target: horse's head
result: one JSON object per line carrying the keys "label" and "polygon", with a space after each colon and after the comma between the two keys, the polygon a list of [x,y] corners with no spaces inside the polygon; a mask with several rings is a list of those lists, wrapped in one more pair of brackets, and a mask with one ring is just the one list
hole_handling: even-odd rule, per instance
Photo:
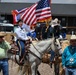
{"label": "horse's head", "polygon": [[57,47],[56,46],[55,42],[55,38],[52,38],[50,42],[50,46],[51,50],[55,51]]}
{"label": "horse's head", "polygon": [[55,41],[56,51],[59,52],[57,53],[61,55],[63,51],[62,52],[62,47],[60,43],[59,39],[55,39]]}

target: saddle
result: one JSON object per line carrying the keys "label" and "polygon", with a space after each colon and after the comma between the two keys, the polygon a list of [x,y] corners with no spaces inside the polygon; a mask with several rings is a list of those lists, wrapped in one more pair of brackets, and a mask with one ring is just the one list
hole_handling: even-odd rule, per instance
{"label": "saddle", "polygon": [[10,48],[12,49],[8,50],[8,53],[14,54],[15,56],[15,54],[18,55],[19,53],[19,51],[14,48]]}
{"label": "saddle", "polygon": [[26,42],[25,40],[25,45],[26,51],[22,57],[20,55],[19,58],[19,62],[17,61],[16,56],[17,55],[19,55],[19,51],[20,52],[16,44],[17,43],[12,43],[11,46],[12,47],[9,51],[8,49],[8,53],[10,53],[14,55],[15,55],[15,60],[17,64],[22,66],[24,63],[24,58],[26,61],[27,58],[26,57],[28,54],[31,42],[29,41],[31,40],[27,40]]}

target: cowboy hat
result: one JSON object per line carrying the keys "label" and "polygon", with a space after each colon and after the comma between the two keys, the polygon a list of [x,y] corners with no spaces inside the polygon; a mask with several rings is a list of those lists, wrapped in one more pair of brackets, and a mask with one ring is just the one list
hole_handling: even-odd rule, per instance
{"label": "cowboy hat", "polygon": [[58,18],[56,18],[52,21],[55,23],[59,22],[58,21]]}
{"label": "cowboy hat", "polygon": [[71,40],[76,40],[76,35],[72,35],[70,39]]}
{"label": "cowboy hat", "polygon": [[0,32],[0,37],[2,37],[6,36],[6,33],[4,32]]}
{"label": "cowboy hat", "polygon": [[58,22],[58,18],[54,18],[56,19],[52,20],[52,24],[53,23],[57,24]]}

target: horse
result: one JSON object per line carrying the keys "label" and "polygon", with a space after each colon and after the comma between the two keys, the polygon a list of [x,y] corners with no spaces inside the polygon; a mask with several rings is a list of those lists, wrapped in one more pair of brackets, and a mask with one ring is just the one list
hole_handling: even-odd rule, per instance
{"label": "horse", "polygon": [[[40,41],[35,44],[32,42],[30,45],[29,52],[28,53],[28,57],[29,64],[31,68],[31,74],[29,75],[37,75],[37,69],[39,65],[42,61],[42,57],[44,53],[48,52],[50,49],[54,51],[59,52],[61,50],[62,50],[60,45],[58,41],[58,39],[56,39],[56,43],[55,44],[55,39],[53,38],[49,39],[48,39]],[[13,55],[9,53],[8,54],[9,58],[14,59],[15,59],[15,55]],[[20,71],[21,72],[20,75],[26,75],[24,73],[26,72],[24,72],[26,68],[24,67],[26,66],[23,67],[24,69],[22,72]],[[19,56],[17,55],[16,54],[16,59],[19,60]],[[26,60],[25,62],[24,66],[25,65],[28,63]],[[22,67],[21,65],[20,67]]]}

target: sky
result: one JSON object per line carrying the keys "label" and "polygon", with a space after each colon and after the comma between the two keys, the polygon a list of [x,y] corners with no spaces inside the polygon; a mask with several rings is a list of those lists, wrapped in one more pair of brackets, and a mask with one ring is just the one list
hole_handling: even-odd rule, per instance
{"label": "sky", "polygon": [[[25,2],[30,3],[34,3],[40,0],[1,0],[1,2],[18,2],[25,3],[23,2],[27,3]],[[76,4],[76,0],[52,0],[52,3],[60,3],[65,4],[63,3],[70,4]]]}

